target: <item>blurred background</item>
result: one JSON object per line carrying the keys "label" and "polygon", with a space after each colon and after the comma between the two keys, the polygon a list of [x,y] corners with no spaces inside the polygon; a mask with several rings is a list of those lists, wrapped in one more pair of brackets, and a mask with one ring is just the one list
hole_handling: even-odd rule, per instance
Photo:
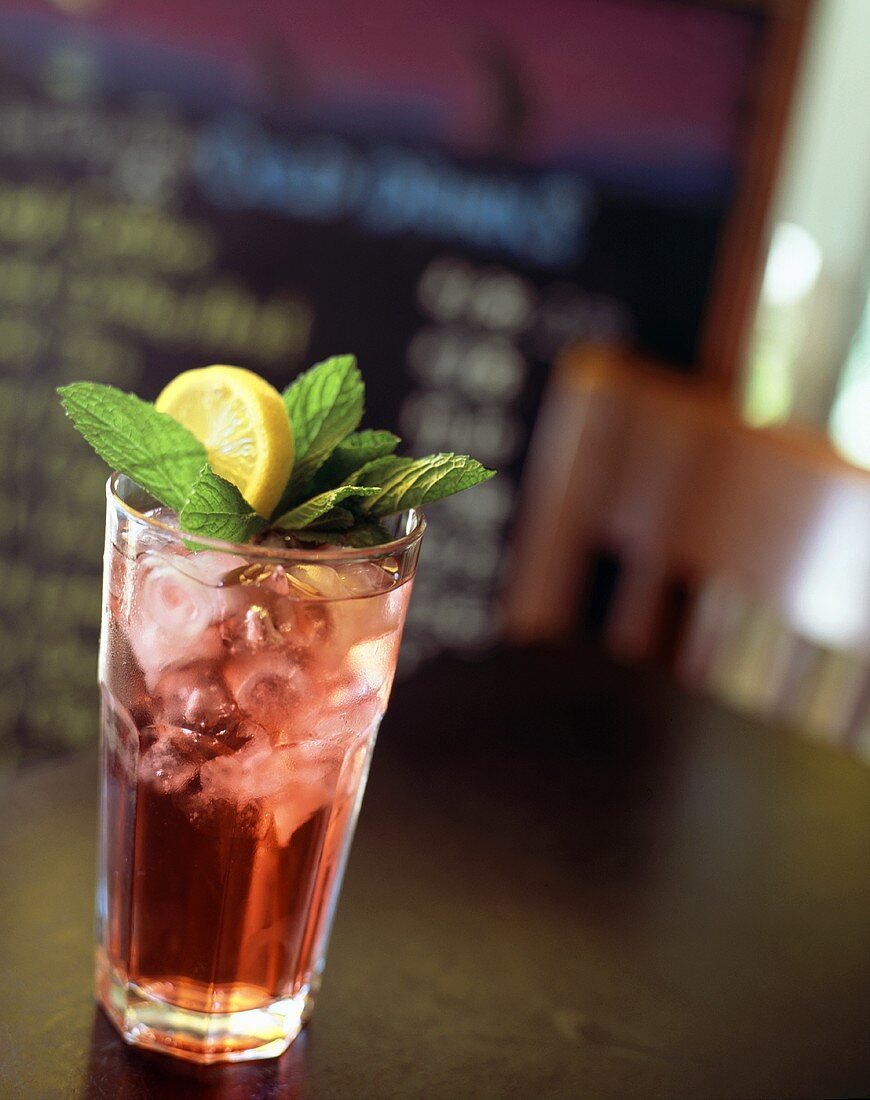
{"label": "blurred background", "polygon": [[406,452],[469,451],[501,476],[433,511],[402,656],[405,682],[445,655],[473,660],[496,646],[591,636],[621,659],[660,663],[689,687],[867,757],[870,750],[870,324],[867,277],[870,236],[870,86],[867,78],[868,0],[409,0],[232,3],[189,0],[24,0],[0,5],[0,546],[4,579],[0,589],[0,757],[6,769],[95,740],[95,671],[106,471],[63,418],[53,388],[74,378],[110,382],[151,399],[177,371],[218,361],[248,366],[283,387],[298,370],[332,353],[356,352],[369,385],[367,425],[398,429]]}

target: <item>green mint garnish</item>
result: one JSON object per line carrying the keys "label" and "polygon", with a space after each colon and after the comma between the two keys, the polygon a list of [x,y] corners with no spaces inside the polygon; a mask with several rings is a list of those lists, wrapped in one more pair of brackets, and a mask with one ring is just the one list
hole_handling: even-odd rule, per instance
{"label": "green mint garnish", "polygon": [[314,531],[326,532],[348,530],[353,527],[357,521],[356,515],[348,508],[339,506],[331,509],[303,530],[307,532]]}
{"label": "green mint garnish", "polygon": [[162,503],[180,512],[190,487],[207,461],[205,449],[193,434],[169,416],[156,411],[152,404],[109,385],[81,381],[58,388],[64,408],[75,426],[96,451],[110,466],[131,478]]}
{"label": "green mint garnish", "polygon": [[292,509],[277,519],[272,521],[274,526],[284,529],[293,530],[303,529],[324,518],[342,502],[351,498],[363,498],[373,496],[380,492],[380,488],[354,485],[344,485],[318,494]]}
{"label": "green mint garnish", "polygon": [[179,512],[179,523],[183,532],[236,543],[246,542],[266,526],[266,521],[250,508],[236,486],[213,472],[206,464],[200,470]]}
{"label": "green mint garnish", "polygon": [[304,499],[308,482],[346,437],[356,429],[362,417],[364,404],[364,386],[354,355],[333,356],[298,376],[284,392],[283,399],[292,425],[295,451],[294,466],[287,486],[274,514],[281,515],[292,505]]}
{"label": "green mint garnish", "polygon": [[390,541],[393,537],[378,519],[435,501],[485,481],[495,473],[468,456],[445,453],[414,459],[393,455],[400,439],[389,431],[357,430],[364,407],[364,386],[353,355],[328,358],[299,376],[284,392],[283,399],[294,435],[295,463],[271,522],[262,518],[249,506],[236,486],[213,472],[202,444],[181,424],[137,397],[110,386],[84,382],[60,387],[59,392],[69,417],[99,455],[178,513],[182,532],[235,543],[247,542],[271,526],[283,534],[289,546],[295,543],[369,548]]}
{"label": "green mint garnish", "polygon": [[319,491],[341,484],[352,473],[373,460],[391,454],[401,441],[399,437],[388,431],[380,430],[365,430],[353,432],[340,442],[312,480],[312,486]]}
{"label": "green mint garnish", "polygon": [[371,548],[391,541],[396,537],[379,523],[362,520],[356,522],[350,530],[325,532],[313,527],[292,533],[297,541],[314,545],[336,545],[342,547]]}
{"label": "green mint garnish", "polygon": [[419,507],[479,484],[494,475],[494,471],[486,469],[476,460],[468,456],[449,453],[441,453],[417,459],[390,456],[372,461],[353,474],[349,480],[355,484],[380,486],[379,491],[359,503],[358,510],[367,516],[385,516],[403,511],[412,507]]}

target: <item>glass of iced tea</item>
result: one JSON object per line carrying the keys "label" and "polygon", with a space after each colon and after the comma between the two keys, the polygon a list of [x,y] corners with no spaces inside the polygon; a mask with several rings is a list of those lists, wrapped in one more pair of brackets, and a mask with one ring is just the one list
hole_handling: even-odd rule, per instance
{"label": "glass of iced tea", "polygon": [[274,1056],[288,1046],[307,1018],[319,985],[335,905],[379,724],[388,701],[424,525],[423,516],[412,509],[392,519],[392,541],[367,549],[288,549],[282,545],[237,545],[181,536],[174,516],[126,478],[117,474],[109,480],[100,671],[102,703],[97,978],[99,1000],[127,1041],[202,1063]]}

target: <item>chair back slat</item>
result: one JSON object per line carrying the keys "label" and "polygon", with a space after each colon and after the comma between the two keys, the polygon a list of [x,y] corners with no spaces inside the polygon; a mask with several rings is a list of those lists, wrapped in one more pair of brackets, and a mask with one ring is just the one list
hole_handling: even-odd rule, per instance
{"label": "chair back slat", "polygon": [[[576,629],[583,599],[595,594],[590,565],[604,554],[618,563],[612,595],[602,616],[604,641],[616,654],[627,659],[671,658],[679,676],[691,685],[749,699],[789,720],[802,690],[809,693],[802,708],[819,716],[835,686],[806,689],[812,679],[839,686],[844,698],[838,729],[845,732],[866,692],[862,670],[870,665],[870,474],[846,464],[824,440],[787,429],[757,430],[744,425],[729,402],[700,383],[638,361],[616,348],[585,348],[567,355],[555,371],[534,436],[505,607],[506,636],[520,640],[554,638]],[[843,655],[839,661],[815,659],[815,651]]]}

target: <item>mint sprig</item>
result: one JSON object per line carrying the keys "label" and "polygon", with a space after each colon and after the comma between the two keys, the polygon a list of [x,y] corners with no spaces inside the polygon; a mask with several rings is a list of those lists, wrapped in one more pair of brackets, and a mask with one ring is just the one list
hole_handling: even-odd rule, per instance
{"label": "mint sprig", "polygon": [[343,501],[353,498],[361,499],[378,494],[381,489],[374,487],[351,485],[344,485],[316,495],[273,521],[273,526],[290,530],[298,530],[306,528],[325,517]]}
{"label": "mint sprig", "polygon": [[494,475],[495,471],[487,469],[472,457],[450,453],[440,453],[417,459],[390,456],[370,462],[354,473],[349,480],[356,485],[378,485],[378,491],[360,502],[358,507],[361,513],[374,517],[391,515],[413,507],[420,507],[481,483]]}
{"label": "mint sprig", "polygon": [[352,432],[338,444],[330,456],[326,459],[313,479],[311,486],[322,492],[331,486],[340,485],[352,473],[373,460],[393,453],[401,441],[399,437],[388,431],[380,430],[365,430]]}
{"label": "mint sprig", "polygon": [[317,546],[325,544],[351,548],[371,548],[389,542],[395,537],[384,527],[376,522],[363,520],[357,522],[348,530],[331,530],[327,533],[315,527],[293,532],[293,536],[296,541]]}
{"label": "mint sprig", "polygon": [[200,469],[179,513],[179,523],[183,532],[236,543],[246,542],[266,526],[266,521],[253,510],[244,499],[236,486],[213,472],[207,464]]}
{"label": "mint sprig", "polygon": [[362,417],[364,405],[364,385],[354,355],[333,356],[316,365],[296,378],[284,392],[283,397],[293,431],[295,453],[294,466],[286,488],[274,514],[281,515],[292,505],[304,499],[308,482],[346,437],[356,429]]}
{"label": "mint sprig", "polygon": [[189,430],[167,415],[156,411],[153,405],[110,385],[88,382],[80,382],[58,387],[62,403],[75,426],[101,457],[114,469],[128,476],[163,504],[180,512],[192,484],[207,461],[205,448]]}
{"label": "mint sprig", "polygon": [[245,543],[270,526],[282,532],[290,545],[294,542],[369,547],[389,541],[392,536],[379,522],[380,518],[433,502],[487,480],[495,474],[470,456],[444,453],[413,459],[392,454],[401,440],[390,431],[357,430],[364,407],[364,386],[354,356],[346,355],[329,358],[297,377],[282,396],[294,432],[295,463],[271,522],[254,513],[236,486],[216,474],[208,464],[205,448],[185,427],[137,397],[98,383],[73,383],[58,390],[70,419],[102,458],[177,512],[184,534]]}
{"label": "mint sprig", "polygon": [[[339,506],[329,510],[303,530],[307,532],[335,532],[346,531],[354,527],[357,522],[357,516],[348,508]],[[296,531],[297,535],[300,529]]]}

